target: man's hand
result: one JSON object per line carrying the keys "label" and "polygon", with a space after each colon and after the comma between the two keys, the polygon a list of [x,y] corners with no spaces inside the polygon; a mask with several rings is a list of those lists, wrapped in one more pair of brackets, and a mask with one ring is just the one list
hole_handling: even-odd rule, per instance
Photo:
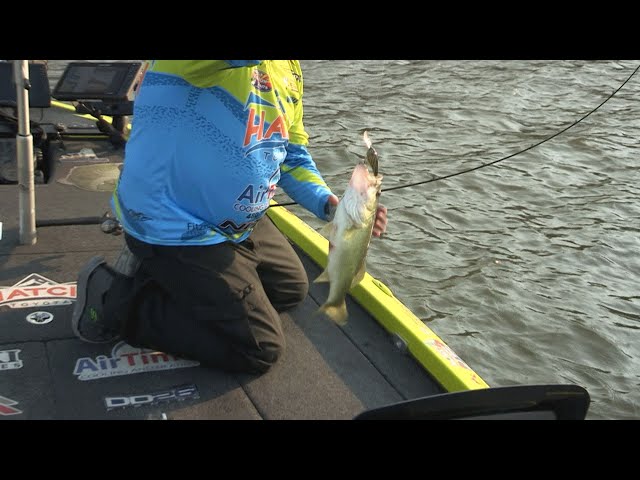
{"label": "man's hand", "polygon": [[[372,236],[380,238],[386,231],[387,223],[387,208],[380,203],[377,208],[372,235]],[[327,214],[327,221],[332,221],[339,201],[338,197],[332,194],[328,198],[327,204],[325,210]]]}
{"label": "man's hand", "polygon": [[329,222],[333,220],[339,201],[339,199],[335,194],[331,194],[328,198],[325,208],[326,220]]}
{"label": "man's hand", "polygon": [[374,225],[372,233],[372,236],[380,238],[386,231],[387,223],[387,208],[384,206],[379,204],[376,212],[376,216]]}

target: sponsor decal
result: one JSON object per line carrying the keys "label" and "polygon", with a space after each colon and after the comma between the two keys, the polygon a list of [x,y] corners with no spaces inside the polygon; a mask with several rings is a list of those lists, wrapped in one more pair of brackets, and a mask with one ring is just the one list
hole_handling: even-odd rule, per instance
{"label": "sponsor decal", "polygon": [[4,416],[21,414],[23,412],[13,406],[19,403],[18,402],[7,398],[0,395],[0,415]]}
{"label": "sponsor decal", "polygon": [[258,90],[262,92],[268,92],[272,90],[272,85],[268,74],[257,69],[253,69],[252,76],[251,85]]}
{"label": "sponsor decal", "polygon": [[476,373],[473,373],[471,377],[472,381],[479,385],[484,385],[484,384],[479,378]]}
{"label": "sponsor decal", "polygon": [[297,83],[301,81],[301,79],[299,75],[292,71],[292,75],[295,81],[291,82],[290,82],[288,77],[283,77],[283,82],[285,86],[285,88],[295,93],[299,93]]}
{"label": "sponsor decal", "polygon": [[130,395],[110,396],[104,398],[105,406],[108,411],[130,407],[136,408],[144,406],[151,406],[163,403],[178,401],[183,401],[189,399],[199,399],[199,393],[195,384],[189,384],[170,388],[150,393]]}
{"label": "sponsor decal", "polygon": [[26,320],[30,323],[38,325],[41,325],[49,323],[54,319],[53,314],[48,312],[40,311],[36,311],[38,312],[33,312],[26,316]]}
{"label": "sponsor decal", "polygon": [[470,370],[470,368],[452,349],[442,342],[436,339],[431,338],[424,342],[439,352],[441,356],[442,356],[453,365]]}
{"label": "sponsor decal", "polygon": [[90,357],[77,358],[73,373],[79,380],[84,381],[140,373],[198,366],[199,362],[180,358],[173,355],[148,349],[133,347],[122,341],[116,344],[112,349],[110,356],[100,355],[94,358]]}
{"label": "sponsor decal", "polygon": [[[262,216],[262,212],[268,208],[270,199],[274,197],[277,187],[277,183],[280,177],[280,170],[278,166],[270,177],[267,185],[261,185],[248,184],[237,198],[233,208],[239,212],[243,212],[247,214],[246,218],[258,218]],[[246,201],[249,203],[241,203]]]}
{"label": "sponsor decal", "polygon": [[277,146],[283,142],[268,142],[271,139],[274,134],[279,134],[281,140],[289,138],[287,129],[285,123],[284,117],[280,115],[269,125],[265,120],[265,111],[261,110],[259,116],[255,108],[250,107],[247,122],[243,146],[246,147],[250,145],[251,141],[255,138],[259,144],[262,142],[267,142],[264,145],[254,145],[247,153],[257,148],[264,148],[268,146]]}
{"label": "sponsor decal", "polygon": [[135,211],[136,210],[128,209],[127,212],[130,217],[133,221],[145,222],[153,219],[149,216],[144,213]]}
{"label": "sponsor decal", "polygon": [[0,350],[0,371],[14,369],[18,369],[23,367],[23,361],[19,359],[19,353],[22,351],[19,349],[14,349],[12,350]]}
{"label": "sponsor decal", "polygon": [[39,306],[46,306],[69,305],[76,299],[76,282],[58,283],[39,274],[33,273],[12,286],[6,287],[0,287],[0,307],[7,306],[10,308],[27,308]]}
{"label": "sponsor decal", "polygon": [[212,236],[216,234],[216,231],[214,230],[214,226],[206,222],[198,224],[189,222],[187,224],[187,229],[181,236],[181,240],[187,240],[205,236],[208,235]]}
{"label": "sponsor decal", "polygon": [[[251,213],[260,212],[268,208],[270,199],[274,197],[277,187],[276,183],[268,186],[249,184],[237,198],[233,208],[237,211]],[[250,203],[240,203],[247,200]]]}
{"label": "sponsor decal", "polygon": [[244,232],[255,225],[258,220],[242,223],[238,225],[232,219],[227,219],[219,225],[219,229],[223,232],[228,235],[232,235],[236,232]]}

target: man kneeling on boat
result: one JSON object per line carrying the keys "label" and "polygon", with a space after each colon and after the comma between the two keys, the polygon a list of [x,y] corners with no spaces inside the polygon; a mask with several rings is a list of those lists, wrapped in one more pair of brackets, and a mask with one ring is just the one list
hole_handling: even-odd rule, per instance
{"label": "man kneeling on boat", "polygon": [[[243,60],[151,60],[134,103],[134,126],[125,151],[124,167],[112,200],[112,207],[124,229],[125,247],[112,267],[101,257],[93,257],[78,274],[78,295],[72,318],[73,331],[82,340],[95,343],[110,342],[121,338],[132,346],[149,348],[200,361],[202,365],[238,372],[263,373],[281,357],[285,342],[279,313],[301,303],[309,291],[306,271],[292,246],[265,214],[278,184],[294,200],[321,219],[330,220],[338,200],[325,183],[306,147],[309,139],[303,125],[303,80],[299,61]],[[386,207],[379,206],[373,236],[378,236],[386,230]]]}

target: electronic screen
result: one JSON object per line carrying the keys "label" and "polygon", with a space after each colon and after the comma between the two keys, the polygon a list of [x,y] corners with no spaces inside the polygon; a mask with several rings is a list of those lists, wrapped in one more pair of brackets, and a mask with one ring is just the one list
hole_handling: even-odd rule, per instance
{"label": "electronic screen", "polygon": [[[48,108],[51,104],[51,94],[46,64],[39,62],[28,63],[29,71],[29,82],[31,85],[29,92],[29,106],[32,108]],[[17,107],[16,87],[14,77],[13,61],[4,62],[0,61],[0,106],[8,106]]]}
{"label": "electronic screen", "polygon": [[54,89],[53,96],[59,100],[88,100],[92,99],[112,101],[121,100],[132,100],[139,83],[142,70],[142,62],[111,62],[107,63],[71,62],[67,67]]}

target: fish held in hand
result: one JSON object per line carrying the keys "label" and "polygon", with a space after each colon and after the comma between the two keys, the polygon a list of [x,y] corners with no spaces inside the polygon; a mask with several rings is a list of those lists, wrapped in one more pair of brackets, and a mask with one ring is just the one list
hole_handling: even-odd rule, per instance
{"label": "fish held in hand", "polygon": [[[330,286],[327,301],[317,310],[325,314],[340,326],[346,324],[348,314],[345,301],[347,293],[363,279],[366,271],[366,257],[373,230],[381,187],[382,175],[377,174],[377,155],[369,144],[370,152],[366,156],[375,173],[371,173],[364,162],[358,163],[353,172],[347,188],[337,207],[333,220],[320,231],[329,241],[329,251],[327,267],[313,282],[329,282]],[[375,154],[375,167],[368,158]]]}

